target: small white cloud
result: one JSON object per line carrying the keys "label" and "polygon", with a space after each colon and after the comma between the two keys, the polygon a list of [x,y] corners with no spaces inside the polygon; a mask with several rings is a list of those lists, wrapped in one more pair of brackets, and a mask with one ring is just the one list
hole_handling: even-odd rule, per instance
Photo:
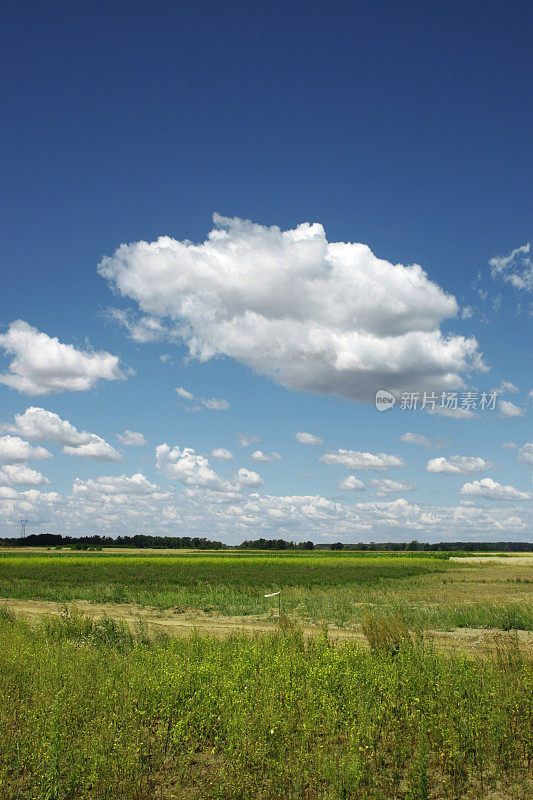
{"label": "small white cloud", "polygon": [[76,427],[53,412],[39,407],[30,407],[22,414],[15,414],[13,423],[0,425],[0,431],[19,434],[27,440],[41,442],[48,441],[64,445],[63,453],[105,461],[118,461],[123,457],[110,445],[98,435],[84,431],[78,431]]}
{"label": "small white cloud", "polygon": [[323,439],[316,435],[306,432],[297,432],[295,435],[296,440],[300,443],[303,444],[315,446],[319,446],[323,444]]}
{"label": "small white cloud", "polygon": [[259,462],[271,462],[275,460],[281,460],[282,456],[276,452],[271,452],[269,455],[260,450],[256,450],[251,456],[252,460]]}
{"label": "small white cloud", "polygon": [[159,359],[164,363],[170,363],[170,364],[174,363],[171,355],[167,353],[163,353],[165,354],[160,354]]}
{"label": "small white cloud", "polygon": [[14,487],[24,485],[37,486],[50,483],[49,479],[44,476],[39,472],[30,468],[24,464],[7,465],[0,469],[0,484],[7,486]]}
{"label": "small white cloud", "polygon": [[464,306],[461,310],[460,316],[462,320],[464,320],[472,318],[473,314],[473,308],[470,306]]}
{"label": "small white cloud", "polygon": [[169,479],[176,480],[193,489],[205,489],[229,495],[237,495],[245,488],[257,487],[263,484],[262,478],[256,473],[245,468],[240,468],[232,481],[222,478],[213,471],[206,457],[195,453],[194,449],[176,446],[171,449],[166,443],[156,447],[156,465]]}
{"label": "small white cloud", "polygon": [[509,485],[502,485],[489,478],[464,484],[460,491],[461,494],[466,495],[482,497],[494,500],[529,500],[533,499],[533,494],[529,492],[523,492]]}
{"label": "small white cloud", "polygon": [[377,471],[389,469],[391,467],[404,467],[402,459],[396,456],[383,453],[374,454],[370,453],[340,449],[336,452],[331,452],[325,454],[319,458],[320,462],[331,465],[341,465],[351,469],[375,470]]}
{"label": "small white cloud", "polygon": [[416,488],[416,484],[406,481],[397,481],[385,478],[381,479],[373,479],[369,482],[369,486],[377,490],[381,494],[396,493],[412,491]]}
{"label": "small white cloud", "polygon": [[234,459],[234,455],[230,450],[223,448],[216,448],[211,451],[210,455],[213,459],[221,461],[229,461]]}
{"label": "small white cloud", "polygon": [[90,479],[86,481],[76,479],[73,486],[73,495],[92,495],[97,496],[102,495],[106,496],[113,495],[136,495],[143,496],[152,495],[159,492],[159,487],[149,482],[147,478],[141,473],[137,473],[130,477],[125,475],[115,476],[101,476],[95,479]]}
{"label": "small white cloud", "polygon": [[463,457],[455,455],[447,458],[440,457],[429,460],[427,466],[427,472],[436,473],[463,474],[470,474],[480,472],[493,467],[491,463],[480,457]]}
{"label": "small white cloud", "polygon": [[51,453],[43,447],[36,447],[16,436],[0,436],[0,464],[19,464],[31,460],[39,460],[53,457]]}
{"label": "small white cloud", "polygon": [[533,290],[533,261],[529,254],[531,247],[530,242],[515,249],[508,255],[504,257],[494,257],[489,260],[489,264],[491,268],[491,273],[493,278],[500,277],[511,284],[516,289],[529,292]]}
{"label": "small white cloud", "polygon": [[519,417],[524,416],[525,410],[517,406],[510,401],[500,400],[498,404],[501,416],[508,418]]}
{"label": "small white cloud", "polygon": [[529,466],[533,466],[533,443],[527,443],[521,447],[518,453],[517,460]]}
{"label": "small white cloud", "polygon": [[253,443],[259,442],[261,440],[257,436],[238,433],[237,436],[240,445],[245,448],[250,446]]}
{"label": "small white cloud", "polygon": [[259,474],[245,468],[239,468],[236,478],[236,482],[239,489],[246,488],[257,488],[265,483]]}
{"label": "small white cloud", "polygon": [[207,399],[203,398],[201,402],[207,409],[215,411],[221,411],[226,410],[230,408],[230,404],[225,398],[214,398]]}
{"label": "small white cloud", "polygon": [[126,377],[119,367],[119,358],[107,352],[82,351],[69,344],[62,343],[56,338],[39,331],[22,320],[17,320],[11,324],[6,334],[0,334],[0,347],[14,357],[7,372],[0,375],[0,382],[28,395],[45,395],[66,391],[86,391],[95,387],[99,380],[122,380]]}
{"label": "small white cloud", "polygon": [[102,438],[92,434],[92,439],[89,443],[76,446],[75,447],[67,445],[63,448],[63,453],[77,457],[81,457],[103,462],[116,462],[121,460],[123,456]]}
{"label": "small white cloud", "polygon": [[432,446],[431,442],[425,435],[415,433],[407,432],[399,437],[399,440],[408,443],[424,446],[428,448]]}
{"label": "small white cloud", "polygon": [[194,394],[187,390],[183,387],[176,387],[175,390],[180,397],[184,399],[189,401],[194,399]]}
{"label": "small white cloud", "polygon": [[350,475],[341,482],[339,484],[339,488],[345,490],[362,491],[365,487],[364,483],[358,479],[354,475]]}
{"label": "small white cloud", "polygon": [[136,432],[130,430],[126,430],[123,434],[117,434],[117,439],[119,443],[125,446],[143,446],[147,444],[147,440],[142,433]]}
{"label": "small white cloud", "polygon": [[517,444],[513,442],[506,442],[502,444],[503,449],[512,450],[517,448]]}

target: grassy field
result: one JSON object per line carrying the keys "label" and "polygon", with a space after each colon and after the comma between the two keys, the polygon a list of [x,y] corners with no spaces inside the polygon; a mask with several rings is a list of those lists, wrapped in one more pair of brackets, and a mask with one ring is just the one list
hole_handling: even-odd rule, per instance
{"label": "grassy field", "polygon": [[533,630],[533,609],[531,590],[533,583],[533,559],[526,558],[480,563],[473,559],[449,560],[447,554],[405,553],[265,553],[229,552],[156,555],[55,552],[37,554],[4,553],[0,555],[0,597],[64,602],[131,603],[182,612],[190,609],[229,616],[265,616],[273,603],[262,596],[268,592],[281,590],[286,613],[293,618],[317,623],[328,622],[343,626],[355,625],[370,608],[401,613],[412,627],[447,629],[458,627],[492,627]]}
{"label": "grassy field", "polygon": [[0,619],[0,796],[5,800],[205,800],[212,798],[359,800],[490,798],[524,800],[531,796],[531,737],[533,677],[532,663],[522,657],[513,637],[503,638],[490,660],[472,660],[460,655],[443,656],[401,635],[401,625],[392,638],[378,636],[383,620],[374,620],[373,651],[351,643],[332,646],[325,636],[305,641],[296,631],[251,637],[240,634],[221,640],[198,634],[185,638],[163,638],[151,642],[106,619],[98,623],[78,616],[49,620],[33,628],[4,612]]}
{"label": "grassy field", "polygon": [[[454,559],[442,554],[314,553],[77,553],[0,553],[0,799],[5,800],[344,800],[529,800],[533,793],[533,664],[530,635],[510,629],[532,630],[532,558]],[[221,638],[197,629],[186,635],[157,635],[139,611],[141,605],[152,616],[234,621]],[[459,632],[420,636],[421,629],[452,629],[456,626],[503,628],[486,634],[488,645],[466,651],[456,640]],[[285,614],[277,626],[270,618],[273,602],[262,595],[281,589]],[[108,617],[81,616],[74,602],[101,609]],[[31,623],[9,611],[9,598],[18,611],[32,605]],[[320,622],[340,625],[347,635],[337,638]],[[437,649],[439,635],[449,638],[447,649]],[[246,619],[248,633],[237,628]],[[56,616],[48,616],[54,600]]]}

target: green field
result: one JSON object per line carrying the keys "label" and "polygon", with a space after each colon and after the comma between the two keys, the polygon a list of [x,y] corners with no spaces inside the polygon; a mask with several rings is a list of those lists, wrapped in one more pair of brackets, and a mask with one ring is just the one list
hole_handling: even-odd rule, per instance
{"label": "green field", "polygon": [[230,552],[153,555],[52,553],[38,555],[5,553],[0,556],[0,597],[65,602],[80,600],[102,603],[129,603],[179,611],[194,610],[230,616],[265,616],[272,604],[262,596],[271,591],[282,590],[284,608],[291,617],[316,623],[330,622],[343,626],[357,623],[370,607],[390,612],[400,611],[411,625],[439,629],[458,627],[489,627],[533,629],[533,607],[531,601],[532,568],[501,565],[493,566],[449,561],[446,554],[413,553],[409,554],[353,553],[256,553]]}
{"label": "green field", "polygon": [[510,637],[489,660],[473,660],[461,655],[441,656],[426,646],[403,639],[396,648],[369,651],[356,644],[331,645],[324,636],[306,641],[296,632],[251,637],[239,635],[220,640],[197,634],[188,638],[145,640],[108,621],[97,623],[76,616],[52,620],[33,628],[4,614],[0,618],[0,793],[3,800],[126,800],[235,798],[353,800],[495,798],[530,798],[533,669]]}
{"label": "green field", "polygon": [[[474,559],[450,560],[447,554],[186,552],[175,555],[76,552],[0,553],[0,666],[0,800],[401,800],[529,800],[533,792],[533,663],[529,630],[533,628],[531,557],[478,562]],[[191,614],[194,625],[214,619],[246,621],[247,633],[228,626],[221,639],[198,629],[187,635],[155,634],[139,611],[141,605],[152,618]],[[487,633],[486,647],[462,648],[460,632],[441,633],[448,641],[443,653],[437,646],[436,633],[422,635],[423,629],[452,629],[456,626],[501,628]],[[284,613],[278,625],[271,620],[273,602],[262,595],[281,589]],[[334,637],[328,623],[359,632],[359,641]],[[84,616],[76,610],[76,601],[97,609],[108,616]],[[22,612],[31,608],[30,622],[8,610],[10,601]],[[271,632],[258,632],[267,619]],[[134,608],[127,627],[125,609]]]}

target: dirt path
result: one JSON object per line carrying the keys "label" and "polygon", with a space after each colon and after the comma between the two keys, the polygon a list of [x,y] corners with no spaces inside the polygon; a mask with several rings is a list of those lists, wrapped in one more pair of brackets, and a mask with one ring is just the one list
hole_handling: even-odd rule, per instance
{"label": "dirt path", "polygon": [[[141,625],[152,634],[162,632],[176,636],[188,635],[196,629],[221,637],[240,632],[252,633],[276,631],[278,624],[275,619],[252,617],[236,617],[216,616],[196,611],[176,613],[169,609],[162,611],[155,609],[123,604],[99,604],[80,601],[68,607],[86,615],[97,618],[104,616],[125,622],[133,631]],[[441,651],[454,651],[461,650],[471,654],[486,655],[494,646],[495,638],[507,635],[499,631],[487,629],[457,628],[451,631],[430,631],[425,634]],[[0,607],[6,607],[33,622],[43,616],[56,616],[65,612],[65,604],[51,601],[38,601],[3,598],[0,602]],[[328,637],[335,641],[355,641],[366,646],[367,642],[359,626],[343,628],[328,624]],[[518,631],[520,646],[527,652],[533,652],[533,632]],[[323,628],[305,623],[297,623],[305,636],[323,635]]]}

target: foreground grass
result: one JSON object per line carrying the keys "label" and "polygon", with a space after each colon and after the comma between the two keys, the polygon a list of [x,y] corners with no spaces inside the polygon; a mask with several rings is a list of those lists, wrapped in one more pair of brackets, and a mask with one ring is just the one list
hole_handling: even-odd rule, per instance
{"label": "foreground grass", "polygon": [[46,621],[34,629],[4,613],[0,618],[0,794],[4,800],[117,800],[240,798],[330,800],[357,798],[364,800],[488,797],[527,798],[530,788],[533,671],[531,663],[519,653],[512,636],[491,661],[472,661],[462,656],[441,656],[405,639],[381,650],[378,629],[373,653],[351,643],[332,647],[325,637],[305,643],[297,632],[255,637],[236,636],[222,641],[196,634],[188,639],[159,639],[152,643],[107,620],[96,622],[77,616]]}
{"label": "foreground grass", "polygon": [[412,627],[450,629],[456,627],[490,627],[533,630],[533,605],[531,601],[532,568],[527,566],[489,564],[449,563],[446,554],[318,553],[219,553],[206,555],[201,553],[155,556],[55,553],[36,555],[0,555],[0,597],[65,602],[131,603],[163,609],[194,610],[231,616],[264,615],[272,604],[262,596],[268,592],[282,589],[284,607],[291,616],[313,622],[329,621],[343,626],[359,622],[369,608],[401,613]]}

